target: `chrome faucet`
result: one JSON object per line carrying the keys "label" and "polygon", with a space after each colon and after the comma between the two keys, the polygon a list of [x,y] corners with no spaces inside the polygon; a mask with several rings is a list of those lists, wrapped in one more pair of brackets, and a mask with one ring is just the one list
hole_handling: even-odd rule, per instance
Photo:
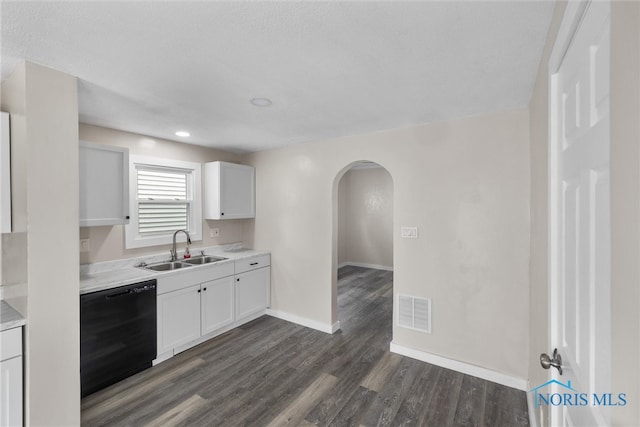
{"label": "chrome faucet", "polygon": [[176,261],[177,259],[176,241],[176,237],[177,233],[182,232],[187,236],[187,248],[191,244],[191,240],[189,234],[186,230],[177,230],[173,235],[173,242],[172,249],[170,249],[171,257],[171,261]]}

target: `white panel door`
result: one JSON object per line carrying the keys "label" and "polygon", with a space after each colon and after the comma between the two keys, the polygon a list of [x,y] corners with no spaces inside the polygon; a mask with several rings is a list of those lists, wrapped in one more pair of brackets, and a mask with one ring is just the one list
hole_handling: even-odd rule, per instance
{"label": "white panel door", "polygon": [[[591,2],[587,7],[553,78],[555,88],[550,99],[555,104],[552,108],[552,143],[551,184],[552,264],[551,285],[551,343],[562,357],[563,375],[554,370],[553,378],[574,390],[568,393],[585,393],[589,404],[581,405],[564,404],[551,406],[552,424],[566,426],[607,425],[609,415],[603,406],[593,405],[593,393],[610,393],[610,256],[609,171],[610,121],[609,117],[610,7],[609,2]],[[566,387],[556,384],[554,392],[567,393]]]}
{"label": "white panel door", "polygon": [[202,335],[210,333],[234,322],[234,283],[233,276],[228,277],[206,282],[201,285],[201,322]]}
{"label": "white panel door", "polygon": [[165,353],[199,338],[201,334],[200,303],[200,285],[196,285],[184,289],[163,294],[157,296],[157,313],[158,317],[157,321],[158,325],[157,333],[158,349],[157,351],[158,355]]}
{"label": "white panel door", "polygon": [[236,319],[239,320],[249,315],[254,314],[266,309],[269,305],[270,301],[270,267],[264,267],[236,275],[236,286],[235,290],[236,302]]}

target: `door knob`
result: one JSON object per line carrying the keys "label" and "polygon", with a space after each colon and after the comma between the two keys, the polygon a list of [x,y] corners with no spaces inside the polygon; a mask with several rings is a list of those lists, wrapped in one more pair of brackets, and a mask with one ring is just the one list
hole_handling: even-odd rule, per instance
{"label": "door knob", "polygon": [[548,369],[553,366],[557,369],[561,376],[563,372],[562,367],[562,360],[561,356],[558,352],[557,347],[553,352],[553,357],[551,357],[545,353],[540,354],[540,363],[543,368]]}

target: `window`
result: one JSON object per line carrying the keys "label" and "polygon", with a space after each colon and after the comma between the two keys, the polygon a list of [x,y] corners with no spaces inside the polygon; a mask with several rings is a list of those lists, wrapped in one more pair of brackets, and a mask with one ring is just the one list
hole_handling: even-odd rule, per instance
{"label": "window", "polygon": [[133,211],[130,222],[125,228],[126,248],[134,248],[167,244],[171,243],[174,232],[178,230],[188,230],[192,240],[201,240],[202,221],[201,200],[201,163],[179,161],[131,155],[130,160],[130,205]]}
{"label": "window", "polygon": [[136,168],[137,172],[138,222],[138,233],[142,236],[151,236],[189,228],[189,203],[187,195],[187,183],[190,172],[171,168],[149,168],[141,166]]}

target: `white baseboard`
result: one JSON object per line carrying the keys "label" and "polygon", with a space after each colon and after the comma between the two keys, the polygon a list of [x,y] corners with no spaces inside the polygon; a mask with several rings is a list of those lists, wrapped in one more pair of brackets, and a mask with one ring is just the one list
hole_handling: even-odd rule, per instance
{"label": "white baseboard", "polygon": [[459,372],[469,375],[521,390],[528,391],[526,380],[514,377],[488,369],[436,355],[418,350],[402,346],[391,342],[390,347],[391,352],[409,357]]}
{"label": "white baseboard", "polygon": [[356,262],[343,262],[338,265],[338,269],[347,266],[352,266],[366,268],[376,269],[380,270],[393,271],[393,267],[391,266],[385,266],[377,264],[362,263]]}
{"label": "white baseboard", "polygon": [[333,334],[340,329],[340,322],[338,321],[333,324],[329,324],[320,322],[289,313],[278,310],[268,309],[267,310],[266,314],[271,316],[303,326],[318,330],[329,334]]}
{"label": "white baseboard", "polygon": [[169,359],[173,357],[173,351],[170,350],[170,351],[157,355],[156,360],[155,358],[152,362],[153,367],[154,366]]}
{"label": "white baseboard", "polygon": [[333,334],[337,332],[341,329],[340,322],[341,321],[338,321],[334,323],[331,328],[332,332],[330,333]]}

